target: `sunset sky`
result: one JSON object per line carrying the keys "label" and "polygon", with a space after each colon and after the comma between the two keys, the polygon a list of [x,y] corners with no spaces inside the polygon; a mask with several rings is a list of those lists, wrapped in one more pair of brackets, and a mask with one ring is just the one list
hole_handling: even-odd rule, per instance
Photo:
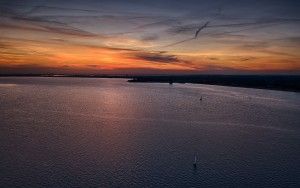
{"label": "sunset sky", "polygon": [[[51,0],[0,0],[0,74],[35,74],[39,73],[64,74],[197,74],[205,73],[222,74],[254,74],[267,73],[300,74],[300,1],[296,0],[179,0],[78,0],[71,1]],[[196,39],[192,39],[195,35],[195,31],[207,22],[209,22],[208,26],[201,31]]]}

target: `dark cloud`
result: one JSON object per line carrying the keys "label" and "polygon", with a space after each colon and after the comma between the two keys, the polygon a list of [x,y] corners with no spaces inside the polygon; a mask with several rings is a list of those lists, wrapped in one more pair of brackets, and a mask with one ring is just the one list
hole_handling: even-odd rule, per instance
{"label": "dark cloud", "polygon": [[136,58],[157,63],[178,63],[179,61],[179,59],[174,55],[168,55],[164,53],[166,52],[148,52],[150,53],[142,52],[138,52],[140,53],[136,53],[135,56]]}
{"label": "dark cloud", "polygon": [[174,26],[167,29],[167,32],[171,34],[190,34],[195,32],[199,26],[199,24],[184,24],[186,25]]}
{"label": "dark cloud", "polygon": [[218,61],[220,59],[215,57],[214,57],[210,57],[207,59],[214,61]]}
{"label": "dark cloud", "polygon": [[142,40],[147,42],[148,41],[154,41],[159,39],[159,36],[156,34],[153,34],[149,35],[142,36],[141,40],[142,38]]}
{"label": "dark cloud", "polygon": [[240,60],[241,62],[250,61],[258,59],[257,57],[242,57],[244,58],[240,58]]}
{"label": "dark cloud", "polygon": [[93,64],[89,65],[86,65],[89,67],[96,68],[100,66],[98,65]]}

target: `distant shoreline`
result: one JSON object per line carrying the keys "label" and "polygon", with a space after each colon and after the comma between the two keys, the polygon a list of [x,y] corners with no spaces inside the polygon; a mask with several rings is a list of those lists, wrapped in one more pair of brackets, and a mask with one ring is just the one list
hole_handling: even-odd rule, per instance
{"label": "distant shoreline", "polygon": [[0,75],[0,79],[2,77],[55,77],[78,78],[121,78],[128,79],[128,82],[133,83],[166,83],[170,84],[177,83],[187,83],[198,84],[215,85],[236,87],[251,88],[264,89],[285,91],[300,92],[300,75],[165,75],[157,76],[159,75],[145,76],[119,75],[68,75],[46,74],[10,74],[8,75]]}
{"label": "distant shoreline", "polygon": [[69,74],[71,75],[55,74],[0,74],[0,78],[3,77],[57,77],[78,78],[129,78],[127,79],[132,78],[135,76],[119,75],[75,75]]}
{"label": "distant shoreline", "polygon": [[198,84],[215,85],[237,87],[250,88],[265,89],[274,90],[287,91],[300,92],[300,75],[290,75],[292,76],[286,75],[194,75],[190,76],[139,76],[135,77],[127,82],[154,83],[167,83],[171,84],[176,83],[189,83]]}

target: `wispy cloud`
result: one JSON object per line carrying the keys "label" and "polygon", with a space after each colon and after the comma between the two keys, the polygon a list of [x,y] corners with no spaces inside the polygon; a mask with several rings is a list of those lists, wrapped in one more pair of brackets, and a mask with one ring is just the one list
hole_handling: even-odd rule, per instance
{"label": "wispy cloud", "polygon": [[135,53],[135,57],[139,59],[156,63],[174,63],[179,62],[179,59],[174,55],[168,55],[164,52],[150,52],[148,53],[144,52],[140,52],[136,54]]}
{"label": "wispy cloud", "polygon": [[[291,23],[300,23],[300,19],[294,18],[279,18],[273,19],[275,18],[270,18],[268,19],[256,19],[255,21],[249,22],[230,23],[228,24],[214,24],[213,22],[206,27],[209,28],[239,28],[243,30],[243,31],[248,30],[247,28],[251,29],[253,28],[258,29],[266,27],[275,25]],[[167,30],[168,33],[173,34],[188,34],[197,30],[201,24],[186,24],[184,25],[179,25],[171,27]],[[234,32],[236,31],[232,31],[230,32]]]}
{"label": "wispy cloud", "polygon": [[16,15],[14,11],[6,11],[6,13],[1,16],[2,18],[0,22],[1,27],[6,28],[10,28],[24,30],[28,30],[44,32],[49,32],[61,34],[66,35],[71,35],[89,37],[93,37],[98,35],[84,30],[73,27],[65,23],[43,19],[39,17],[29,17],[17,14]]}
{"label": "wispy cloud", "polygon": [[[91,71],[116,69],[123,70],[171,70],[199,71],[203,70],[224,71],[269,69],[268,65],[274,65],[276,70],[297,68],[299,46],[299,28],[300,18],[297,1],[289,0],[284,1],[276,0],[271,2],[255,0],[235,1],[231,0],[213,1],[204,0],[198,1],[191,0],[177,1],[168,0],[164,1],[157,0],[147,1],[89,1],[85,2],[77,1],[73,2],[49,1],[21,1],[13,0],[0,3],[0,37],[1,65],[19,66],[25,69],[36,66],[40,70],[55,68],[55,69],[72,70],[82,69]],[[209,25],[199,33],[198,40],[194,40],[195,33],[199,27],[209,21]],[[46,66],[38,66],[42,62]],[[231,55],[237,53],[236,57]],[[207,53],[207,56],[200,55]]]}
{"label": "wispy cloud", "polygon": [[142,35],[141,40],[146,41],[155,41],[159,39],[159,36],[156,34],[148,34],[143,36]]}

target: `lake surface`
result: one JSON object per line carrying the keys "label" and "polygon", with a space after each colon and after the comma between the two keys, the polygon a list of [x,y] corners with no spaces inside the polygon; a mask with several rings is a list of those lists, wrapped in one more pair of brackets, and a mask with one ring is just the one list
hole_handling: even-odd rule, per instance
{"label": "lake surface", "polygon": [[[9,77],[0,79],[0,119],[1,123],[0,142],[0,187],[14,187],[19,186],[32,187],[160,187],[300,187],[300,93],[265,90],[189,84],[127,83],[125,79],[59,78],[20,78]],[[198,169],[193,169],[194,153],[198,156]],[[203,101],[199,100],[202,95]]]}

